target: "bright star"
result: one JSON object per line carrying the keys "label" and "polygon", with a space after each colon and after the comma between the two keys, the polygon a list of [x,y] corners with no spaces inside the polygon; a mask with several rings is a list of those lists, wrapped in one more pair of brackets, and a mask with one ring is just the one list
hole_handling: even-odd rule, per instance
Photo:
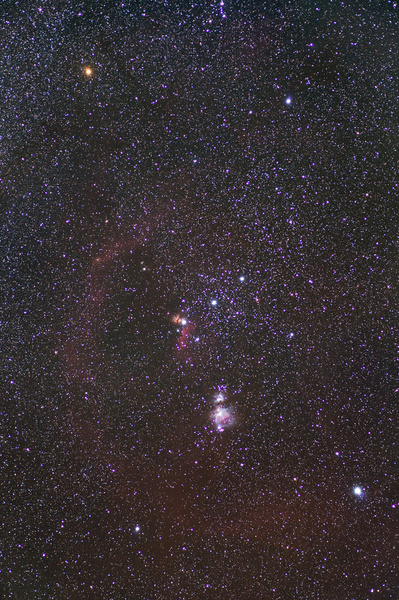
{"label": "bright star", "polygon": [[361,487],[360,486],[356,486],[353,490],[354,494],[358,496],[361,496],[363,493],[363,491]]}
{"label": "bright star", "polygon": [[212,306],[216,306],[217,305],[217,301],[218,300],[215,299],[211,300],[211,304]]}
{"label": "bright star", "polygon": [[289,97],[287,97],[285,101],[285,102],[287,105],[291,104],[291,98]]}

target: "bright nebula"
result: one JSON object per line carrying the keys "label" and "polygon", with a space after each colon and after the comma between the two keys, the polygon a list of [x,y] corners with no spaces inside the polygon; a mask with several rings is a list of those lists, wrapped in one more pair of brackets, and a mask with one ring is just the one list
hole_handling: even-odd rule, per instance
{"label": "bright nebula", "polygon": [[212,420],[218,432],[219,431],[223,431],[227,428],[230,428],[234,423],[234,416],[232,413],[231,409],[222,406],[218,406],[212,413]]}

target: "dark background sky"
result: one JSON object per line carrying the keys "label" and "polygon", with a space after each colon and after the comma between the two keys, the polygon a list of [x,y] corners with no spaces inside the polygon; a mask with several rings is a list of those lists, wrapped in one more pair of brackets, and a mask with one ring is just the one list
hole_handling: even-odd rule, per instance
{"label": "dark background sky", "polygon": [[398,44],[398,9],[394,2],[165,2],[60,2],[1,2],[0,210],[2,410],[2,474],[1,597],[9,599],[293,600],[397,599],[399,592],[395,547],[398,501],[395,465],[397,433],[397,380]]}

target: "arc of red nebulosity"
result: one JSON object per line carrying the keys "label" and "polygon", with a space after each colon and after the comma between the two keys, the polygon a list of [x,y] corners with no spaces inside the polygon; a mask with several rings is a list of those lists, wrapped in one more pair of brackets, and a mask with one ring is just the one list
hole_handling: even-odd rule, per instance
{"label": "arc of red nebulosity", "polygon": [[63,354],[66,365],[66,374],[68,381],[74,381],[78,384],[91,379],[93,366],[89,366],[98,354],[96,350],[97,323],[104,300],[104,285],[110,268],[118,258],[128,251],[133,252],[152,240],[159,227],[163,223],[167,213],[166,209],[156,211],[147,224],[142,223],[138,235],[128,239],[121,237],[109,245],[103,252],[92,259],[87,276],[87,285],[86,296],[83,301],[79,303],[76,311],[70,316],[67,326],[67,338],[64,344]]}
{"label": "arc of red nebulosity", "polygon": [[69,334],[63,348],[63,354],[66,365],[67,380],[81,382],[91,380],[91,369],[89,364],[88,357],[92,360],[97,355],[95,342],[97,337],[97,326],[104,300],[104,284],[111,265],[126,251],[135,250],[148,240],[143,235],[133,240],[116,242],[106,250],[92,260],[87,277],[87,293],[83,301],[79,303],[76,312],[70,316],[67,327]]}

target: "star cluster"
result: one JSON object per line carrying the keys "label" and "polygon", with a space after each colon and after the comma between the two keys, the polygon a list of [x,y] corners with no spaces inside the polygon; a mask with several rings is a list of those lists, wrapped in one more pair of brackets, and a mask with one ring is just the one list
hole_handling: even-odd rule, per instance
{"label": "star cluster", "polygon": [[398,132],[397,126],[398,14],[394,3],[310,2],[135,2],[43,1],[2,3],[0,73],[2,89],[0,147],[2,294],[2,478],[3,484],[2,597],[11,599],[114,598],[250,600],[397,598],[399,589],[394,550],[398,504],[396,476],[398,365],[396,291],[397,280]]}

